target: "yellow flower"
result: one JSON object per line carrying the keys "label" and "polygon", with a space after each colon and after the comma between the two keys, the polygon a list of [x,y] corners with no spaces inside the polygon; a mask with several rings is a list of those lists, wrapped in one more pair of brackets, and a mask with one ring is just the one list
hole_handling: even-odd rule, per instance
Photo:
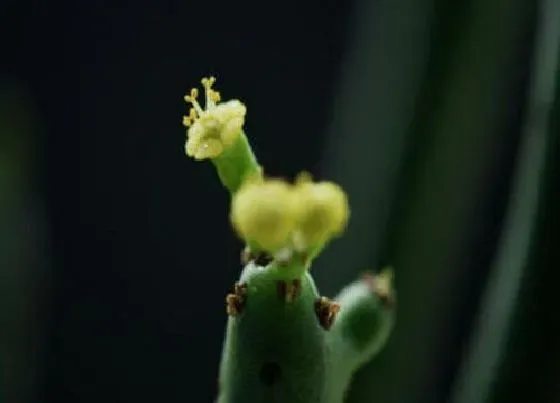
{"label": "yellow flower", "polygon": [[230,217],[232,223],[239,236],[249,242],[254,242],[263,249],[271,253],[276,252],[288,244],[297,219],[296,214],[297,209],[293,186],[279,179],[254,180],[244,184],[240,190],[233,196]]}
{"label": "yellow flower", "polygon": [[206,104],[204,110],[197,101],[198,90],[194,87],[189,95],[185,96],[185,101],[193,105],[188,116],[184,116],[183,123],[188,129],[185,150],[187,155],[197,160],[218,157],[222,152],[233,144],[240,134],[245,121],[246,107],[238,99],[220,103],[220,94],[212,88],[215,81],[214,77],[202,79],[202,84],[205,90]]}
{"label": "yellow flower", "polygon": [[316,245],[326,242],[330,238],[343,232],[348,221],[349,217],[349,207],[347,197],[341,187],[331,182],[312,182],[311,175],[304,173],[297,178],[295,188],[298,201],[298,217],[297,228],[294,234],[293,240],[296,248],[301,250]]}

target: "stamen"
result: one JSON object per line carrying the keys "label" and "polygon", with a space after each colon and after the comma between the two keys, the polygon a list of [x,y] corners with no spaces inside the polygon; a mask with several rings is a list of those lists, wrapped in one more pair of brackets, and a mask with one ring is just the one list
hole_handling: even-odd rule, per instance
{"label": "stamen", "polygon": [[185,96],[185,98],[184,98],[186,102],[192,104],[197,114],[200,115],[204,112],[197,100],[198,96],[198,89],[196,88],[192,88],[190,92],[190,95]]}
{"label": "stamen", "polygon": [[213,85],[215,83],[216,79],[214,76],[209,76],[211,77],[206,77],[201,80],[201,82],[204,88],[206,89],[210,89]]}
{"label": "stamen", "polygon": [[209,90],[208,95],[211,101],[215,104],[216,104],[221,101],[221,96],[219,92],[214,90]]}
{"label": "stamen", "polygon": [[194,122],[197,118],[198,116],[196,111],[195,108],[190,108],[188,116],[183,116],[183,125],[187,127],[190,127]]}
{"label": "stamen", "polygon": [[190,94],[185,96],[184,98],[186,102],[191,103],[195,102],[198,96],[198,90],[197,88],[193,88],[190,90]]}
{"label": "stamen", "polygon": [[216,104],[216,96],[214,95],[215,91],[212,88],[216,80],[216,78],[212,76],[207,78],[206,77],[201,80],[201,82],[205,90],[206,100],[206,108],[207,110],[213,108]]}

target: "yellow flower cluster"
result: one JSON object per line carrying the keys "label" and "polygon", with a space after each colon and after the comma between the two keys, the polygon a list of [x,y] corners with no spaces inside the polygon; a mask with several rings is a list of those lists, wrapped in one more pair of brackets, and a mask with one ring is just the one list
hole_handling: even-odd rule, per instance
{"label": "yellow flower cluster", "polygon": [[239,236],[248,241],[257,243],[260,247],[269,252],[274,253],[284,248],[289,247],[299,251],[303,251],[326,242],[343,231],[349,218],[349,207],[346,193],[337,185],[330,182],[313,182],[310,174],[301,174],[296,180],[295,184],[291,184],[279,179],[267,179],[246,183],[233,197],[230,217],[233,225]]}
{"label": "yellow flower cluster", "polygon": [[205,90],[205,110],[198,102],[198,89],[193,88],[189,95],[185,96],[185,101],[192,105],[188,116],[183,116],[183,123],[188,129],[185,150],[187,155],[197,160],[217,158],[221,153],[232,145],[240,134],[245,121],[246,107],[238,99],[220,103],[220,94],[213,89],[215,77],[202,78],[202,84]]}

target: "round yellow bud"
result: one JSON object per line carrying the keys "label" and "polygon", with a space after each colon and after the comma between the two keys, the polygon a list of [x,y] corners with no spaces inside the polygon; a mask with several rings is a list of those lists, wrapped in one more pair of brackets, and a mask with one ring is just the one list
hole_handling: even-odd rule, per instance
{"label": "round yellow bud", "polygon": [[233,196],[230,217],[232,223],[239,236],[247,241],[256,243],[265,250],[272,253],[277,251],[288,243],[296,222],[296,206],[293,187],[281,180],[273,179],[269,179],[262,181],[251,181],[245,185]]}
{"label": "round yellow bud", "polygon": [[294,238],[294,242],[298,248],[304,248],[325,242],[333,236],[339,234],[344,231],[349,218],[349,209],[348,200],[346,194],[341,187],[331,182],[324,182],[312,183],[309,175],[301,175],[296,182],[296,191],[298,202],[298,217],[297,228]]}

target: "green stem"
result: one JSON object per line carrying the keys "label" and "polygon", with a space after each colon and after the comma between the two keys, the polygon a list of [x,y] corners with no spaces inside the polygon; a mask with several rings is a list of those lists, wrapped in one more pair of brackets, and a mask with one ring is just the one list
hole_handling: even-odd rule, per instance
{"label": "green stem", "polygon": [[376,294],[372,283],[378,277],[368,275],[352,283],[343,289],[335,299],[342,307],[328,338],[331,354],[331,373],[329,387],[326,397],[325,403],[342,403],[349,387],[352,377],[357,370],[376,356],[386,344],[394,324],[394,295],[390,295],[388,300],[383,300]]}
{"label": "green stem", "polygon": [[256,176],[261,174],[261,170],[257,160],[252,150],[246,135],[243,131],[232,146],[224,151],[221,155],[213,159],[212,161],[216,168],[221,182],[229,191],[233,195],[240,187],[246,179],[252,176]]}
{"label": "green stem", "polygon": [[[244,286],[243,301],[239,312],[229,317],[228,321],[220,371],[220,396],[217,403],[267,403],[276,402],[307,403],[341,403],[354,373],[358,368],[373,357],[385,344],[394,323],[393,308],[377,291],[374,283],[379,277],[368,275],[344,288],[337,299],[341,309],[331,329],[326,328],[317,315],[316,308],[319,295],[313,279],[309,272],[304,271],[298,278],[288,279],[276,262],[264,267],[249,263],[243,271],[238,283]],[[298,280],[301,288],[293,300],[286,300],[279,290],[279,284],[286,284]]]}
{"label": "green stem", "polygon": [[299,296],[288,303],[278,291],[278,284],[284,280],[277,275],[278,271],[250,264],[243,271],[239,281],[246,286],[246,301],[240,313],[228,319],[227,328],[220,373],[220,394],[219,403],[267,403],[271,402],[316,403],[322,402],[323,385],[326,381],[326,355],[325,332],[317,320],[313,307],[315,301],[319,296],[312,277],[306,272],[300,279],[300,288]]}

